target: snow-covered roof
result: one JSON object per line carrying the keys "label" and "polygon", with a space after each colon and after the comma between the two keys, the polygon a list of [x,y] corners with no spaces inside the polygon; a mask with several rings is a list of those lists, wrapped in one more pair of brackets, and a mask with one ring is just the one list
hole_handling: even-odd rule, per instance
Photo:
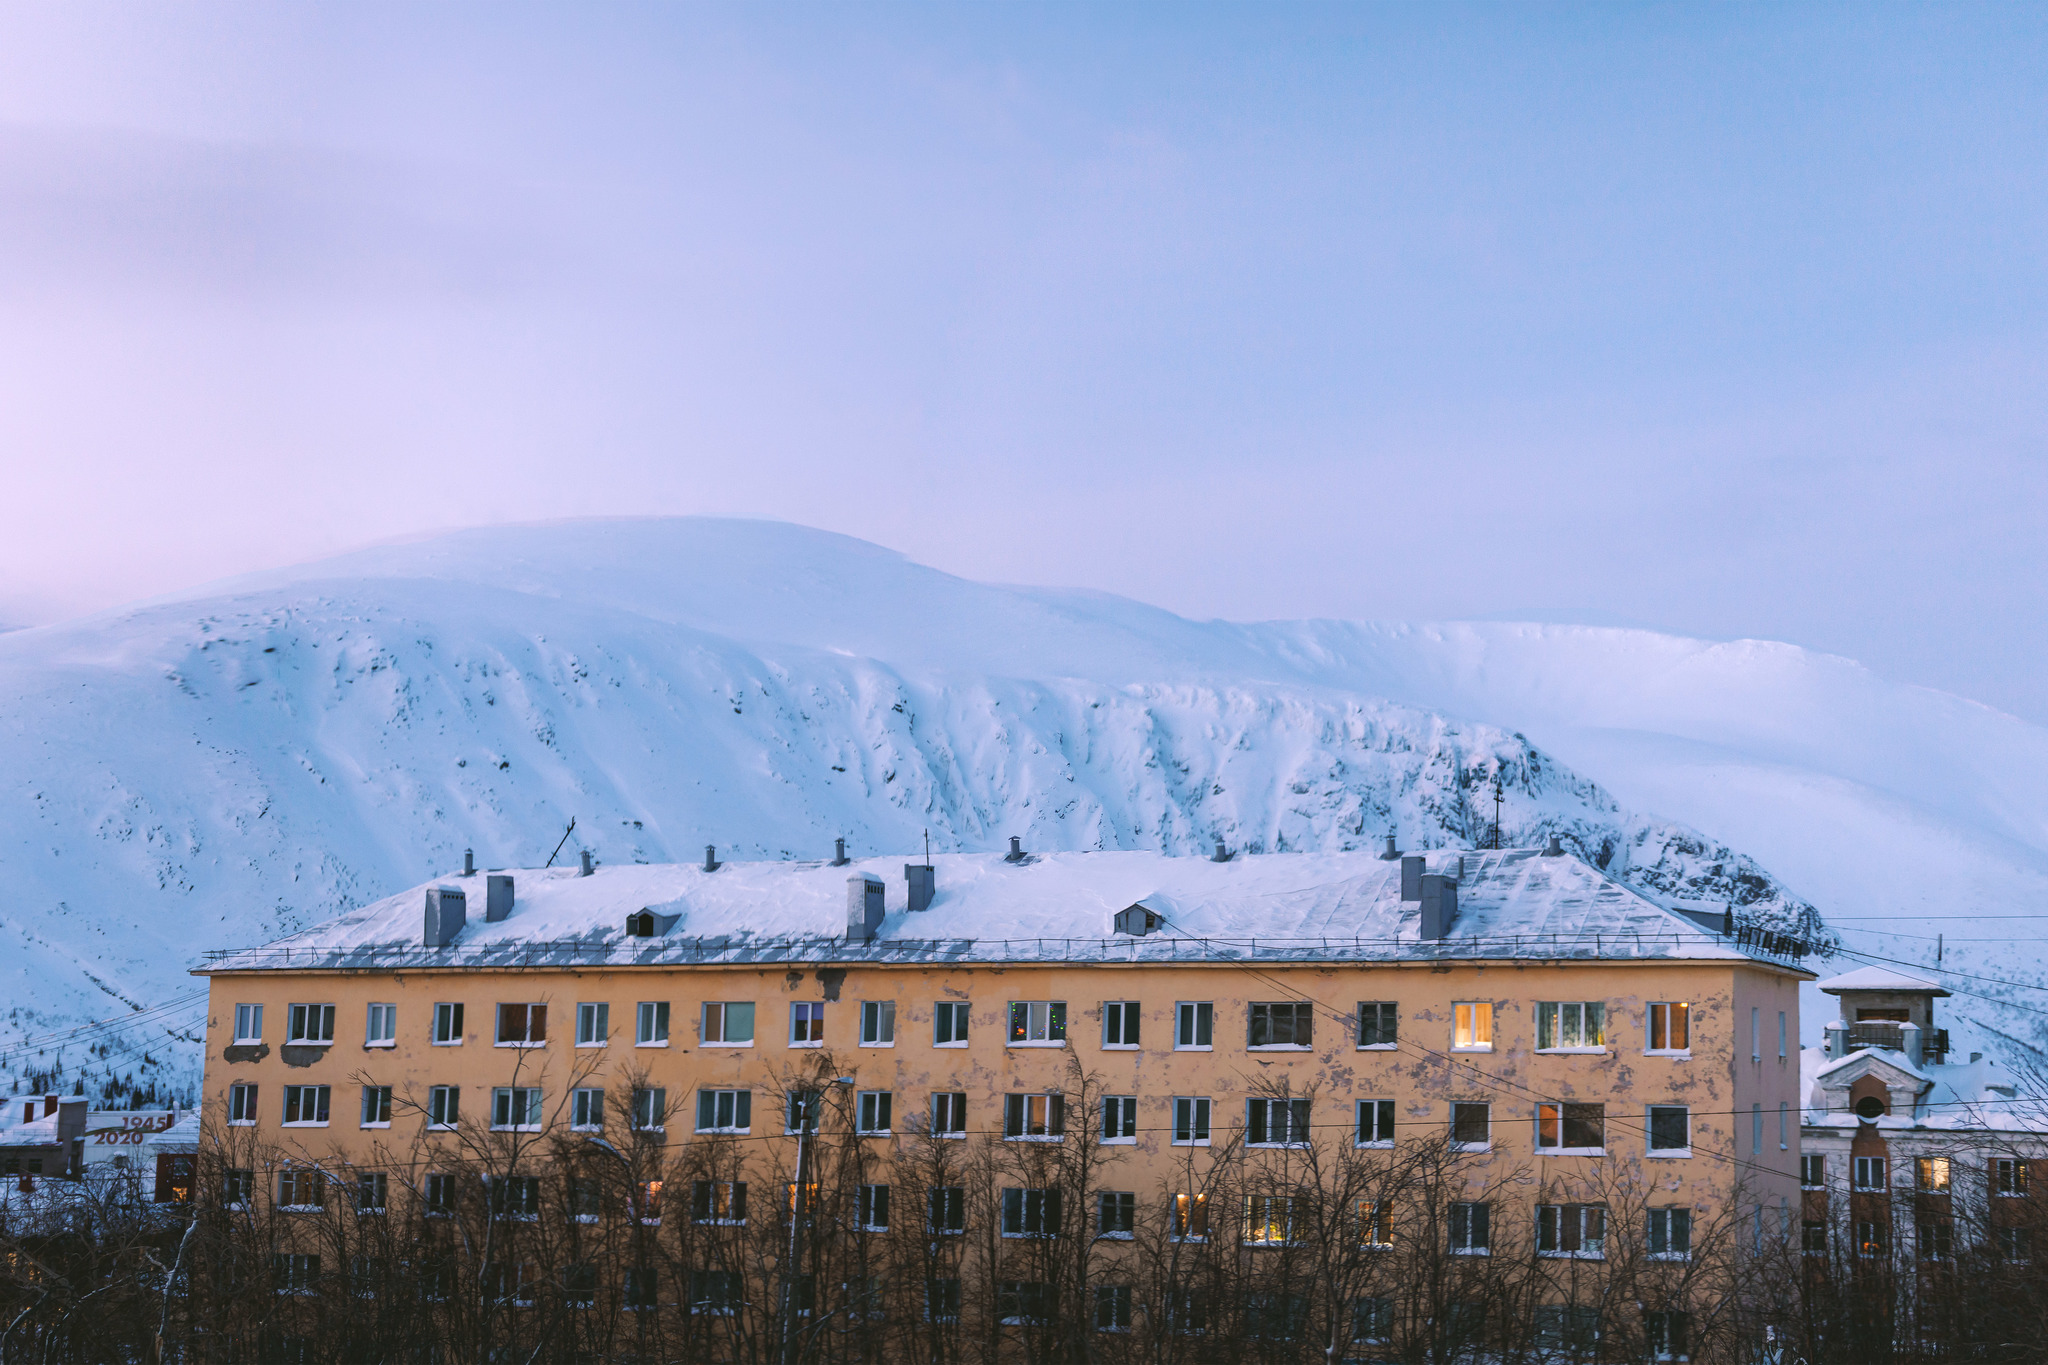
{"label": "snow-covered roof", "polygon": [[1947,998],[1951,993],[1935,982],[1878,966],[1868,966],[1818,981],[1815,986],[1822,992],[1836,994],[1846,991],[1875,991],[1924,992]]}
{"label": "snow-covered roof", "polygon": [[1804,1048],[1801,1053],[1802,1088],[1806,1099],[1801,1123],[1807,1128],[1852,1133],[1862,1121],[1844,1105],[1830,1106],[1827,1089],[1843,1090],[1842,1071],[1864,1057],[1917,1077],[1919,1093],[1910,1113],[1893,1113],[1875,1122],[1890,1138],[1918,1132],[1951,1140],[1974,1131],[2011,1135],[2025,1134],[2048,1138],[2048,1102],[2027,1097],[2020,1089],[2021,1077],[1993,1057],[1976,1053],[1968,1062],[1914,1065],[1901,1053],[1887,1049],[1862,1049],[1831,1062],[1820,1048]]}
{"label": "snow-covered roof", "polygon": [[[710,872],[697,865],[603,865],[586,878],[573,869],[515,871],[515,905],[507,919],[486,923],[484,875],[436,879],[260,948],[213,953],[200,971],[709,963],[816,960],[922,961],[1197,960],[1211,959],[1364,960],[1508,958],[1775,960],[1766,947],[1738,944],[1665,909],[1575,857],[1518,850],[1427,852],[1426,871],[1459,877],[1456,917],[1448,940],[1422,940],[1418,902],[1400,900],[1401,864],[1366,852],[1242,855],[1225,862],[1144,852],[1050,853],[1012,862],[998,855],[935,855],[936,897],[924,912],[906,910],[905,859],[861,859],[845,865],[796,861],[727,863]],[[465,890],[466,926],[452,946],[430,949],[421,944],[426,892],[437,885]],[[848,880],[862,874],[884,882],[886,916],[872,943],[846,940]],[[1141,901],[1167,917],[1166,929],[1141,939],[1112,934],[1114,913]],[[625,917],[645,908],[679,917],[668,932],[652,939],[627,936]]]}
{"label": "snow-covered roof", "polygon": [[[56,1146],[60,1141],[61,1108],[44,1113],[44,1102],[41,1096],[17,1096],[0,1102],[0,1147]],[[33,1102],[39,1117],[24,1122],[22,1116],[25,1108]],[[83,1100],[73,1100],[69,1103],[83,1105]]]}

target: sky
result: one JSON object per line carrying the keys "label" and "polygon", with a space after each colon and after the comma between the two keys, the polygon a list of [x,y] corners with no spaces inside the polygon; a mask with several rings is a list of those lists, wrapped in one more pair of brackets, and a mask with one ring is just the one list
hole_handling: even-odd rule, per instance
{"label": "sky", "polygon": [[1781,638],[2048,721],[2048,409],[2041,380],[2048,355],[2048,11],[2029,7],[1696,6],[114,5],[0,5],[0,621],[33,625],[366,543],[470,524],[676,512],[785,519],[861,536],[973,579],[1103,588],[1199,617],[1526,618],[1641,625],[1712,638]]}

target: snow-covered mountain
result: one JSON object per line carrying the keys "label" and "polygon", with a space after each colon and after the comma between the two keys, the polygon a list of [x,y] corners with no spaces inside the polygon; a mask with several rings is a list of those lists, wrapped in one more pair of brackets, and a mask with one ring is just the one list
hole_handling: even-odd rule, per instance
{"label": "snow-covered mountain", "polygon": [[[782,524],[667,518],[486,529],[362,552],[70,624],[0,635],[0,928],[9,944],[0,1087],[63,1074],[187,1080],[196,1050],[171,1036],[198,1017],[186,969],[202,950],[259,942],[456,866],[468,847],[488,866],[544,862],[574,816],[568,848],[613,862],[814,856],[839,835],[870,851],[991,850],[1018,834],[1033,848],[1284,849],[1470,845],[1491,837],[1496,774],[1507,843],[1553,834],[1641,889],[1793,923],[1819,906],[1852,949],[1918,961],[1917,940],[1872,937],[1856,917],[2033,911],[2048,884],[2048,798],[2038,791],[2048,733],[1957,698],[1887,684],[1851,663],[1776,644],[1722,644],[1584,627],[1196,622],[1110,595],[972,584],[860,541]],[[2009,1004],[1958,994],[1994,1030],[2045,1038],[2015,987],[1976,983]],[[136,1006],[162,1006],[119,1032],[50,1036]],[[2038,953],[2002,952],[1994,977],[2039,982]],[[1979,972],[1994,954],[1950,942],[1944,964]]]}

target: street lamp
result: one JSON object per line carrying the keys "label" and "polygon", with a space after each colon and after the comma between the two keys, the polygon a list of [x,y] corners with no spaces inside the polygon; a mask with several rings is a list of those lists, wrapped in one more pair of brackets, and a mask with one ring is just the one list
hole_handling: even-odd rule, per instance
{"label": "street lamp", "polygon": [[[808,1137],[819,1115],[812,1107],[811,1092],[799,1092],[803,1108],[798,1117],[797,1131],[798,1143],[792,1203],[791,1233],[788,1259],[783,1272],[784,1320],[781,1365],[791,1365],[796,1335],[796,1291],[800,1249],[800,1233],[805,1212],[805,1161]],[[831,1079],[829,1085],[852,1086],[856,1078],[845,1076]],[[822,1110],[823,1091],[816,1092],[816,1110]]]}

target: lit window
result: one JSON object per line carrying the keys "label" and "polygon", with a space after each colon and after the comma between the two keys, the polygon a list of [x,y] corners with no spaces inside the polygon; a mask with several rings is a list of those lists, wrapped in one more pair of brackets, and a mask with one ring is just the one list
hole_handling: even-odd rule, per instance
{"label": "lit window", "polygon": [[1998,1158],[1993,1161],[1993,1193],[2003,1196],[2023,1196],[2028,1192],[2027,1163],[2024,1159]]}
{"label": "lit window", "polygon": [[1915,1184],[1919,1191],[1933,1193],[1948,1193],[1950,1182],[1950,1159],[1946,1157],[1920,1157],[1915,1159]]}
{"label": "lit window", "polygon": [[1243,1199],[1245,1204],[1243,1241],[1246,1245],[1269,1246],[1292,1244],[1294,1201],[1288,1196],[1248,1195]]}
{"label": "lit window", "polygon": [[1393,1246],[1391,1226],[1393,1209],[1392,1200],[1367,1198],[1358,1201],[1356,1207],[1360,1244],[1368,1248],[1382,1250]]}
{"label": "lit window", "polygon": [[1173,1198],[1170,1237],[1178,1241],[1201,1241],[1206,1239],[1206,1207],[1209,1195],[1202,1193],[1177,1193]]}
{"label": "lit window", "polygon": [[1493,1006],[1491,1002],[1453,1002],[1454,1024],[1453,1048],[1461,1050],[1488,1051],[1492,1050],[1493,1020]]}
{"label": "lit window", "polygon": [[1595,1104],[1545,1103],[1538,1106],[1537,1150],[1550,1153],[1594,1153],[1604,1150],[1604,1106]]}
{"label": "lit window", "polygon": [[1689,1051],[1689,1004],[1681,1002],[1652,1002],[1648,1008],[1648,1053],[1683,1053]]}
{"label": "lit window", "polygon": [[1013,1046],[1063,1046],[1066,1036],[1065,1001],[1012,1001],[1009,1006],[1009,1026],[1008,1043]]}

